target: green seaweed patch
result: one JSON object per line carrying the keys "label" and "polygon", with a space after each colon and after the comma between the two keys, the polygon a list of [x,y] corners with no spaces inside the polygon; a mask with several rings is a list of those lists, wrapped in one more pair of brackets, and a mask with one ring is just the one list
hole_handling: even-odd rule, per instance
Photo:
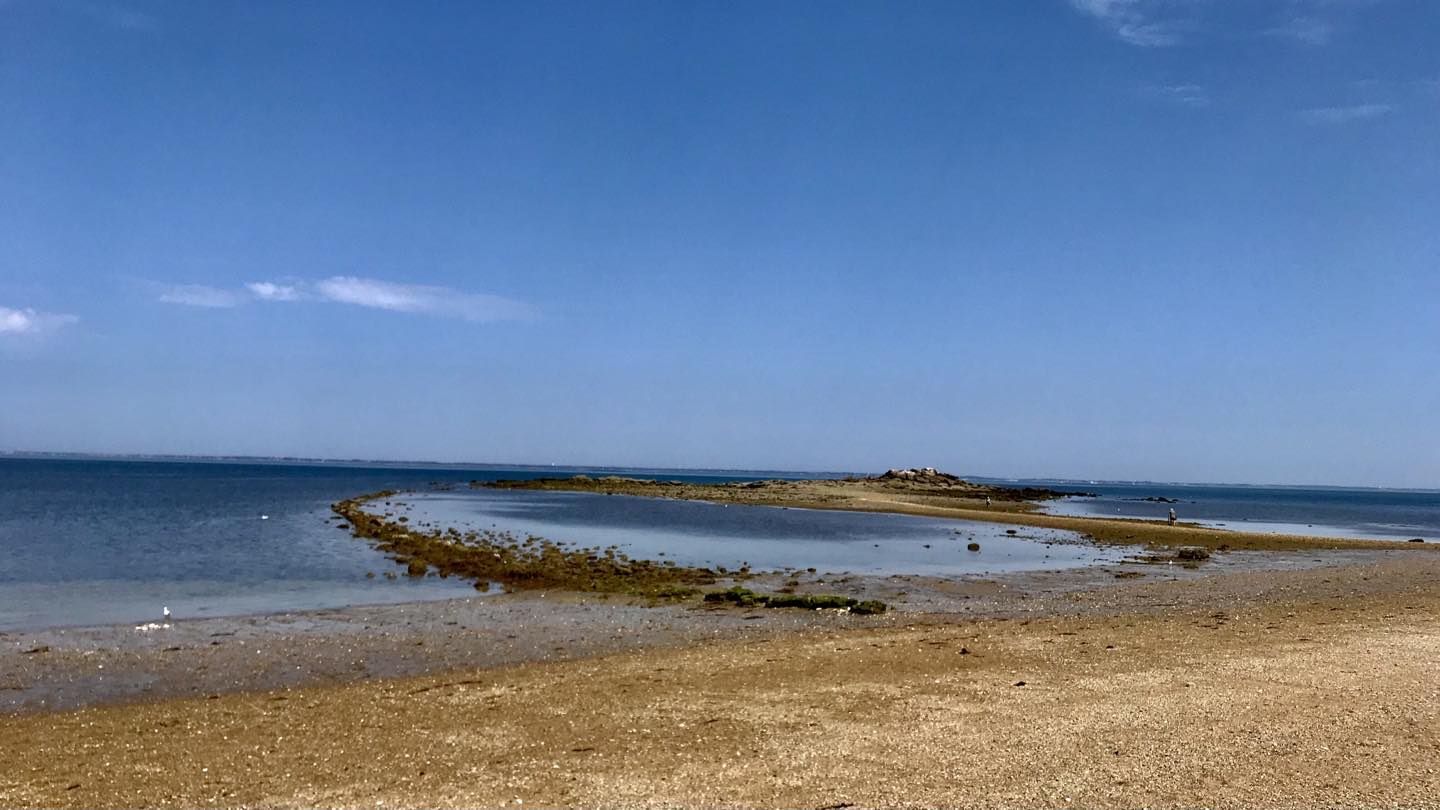
{"label": "green seaweed patch", "polygon": [[815,595],[786,593],[772,594],[760,594],[739,585],[726,590],[707,592],[702,599],[705,603],[732,604],[741,607],[793,608],[814,610],[823,609],[846,609],[858,615],[873,615],[883,613],[889,608],[885,603],[877,600],[858,600],[854,598],[830,594]]}
{"label": "green seaweed patch", "polygon": [[1178,549],[1172,554],[1149,553],[1136,556],[1130,559],[1136,562],[1148,564],[1179,564],[1187,568],[1196,568],[1203,562],[1208,560],[1212,557],[1211,551],[1203,547],[1183,547]]}
{"label": "green seaweed patch", "polygon": [[389,490],[336,502],[331,509],[348,523],[354,536],[372,541],[378,549],[405,565],[409,576],[423,576],[432,569],[441,577],[456,576],[480,583],[498,582],[513,590],[549,589],[605,593],[625,593],[663,601],[686,599],[698,594],[698,587],[715,584],[718,575],[709,569],[631,558],[612,547],[603,549],[567,547],[539,536],[518,537],[512,533],[491,530],[463,533],[453,529],[429,530],[369,513],[364,505],[396,495]]}
{"label": "green seaweed patch", "polygon": [[771,596],[767,603],[767,607],[780,608],[825,609],[833,609],[852,608],[858,604],[858,600],[837,595],[819,595],[781,594]]}
{"label": "green seaweed patch", "polygon": [[887,604],[882,601],[876,600],[863,600],[849,609],[852,614],[863,615],[876,615],[885,613],[888,608]]}
{"label": "green seaweed patch", "polygon": [[708,592],[703,595],[703,601],[707,603],[732,603],[744,607],[768,604],[769,597],[761,595],[739,585],[726,590]]}

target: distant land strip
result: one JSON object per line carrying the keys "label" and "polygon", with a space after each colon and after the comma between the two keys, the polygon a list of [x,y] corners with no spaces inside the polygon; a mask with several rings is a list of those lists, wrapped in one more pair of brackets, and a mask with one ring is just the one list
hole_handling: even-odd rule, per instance
{"label": "distant land strip", "polygon": [[1030,487],[1017,488],[972,482],[930,468],[891,470],[879,476],[833,479],[769,480],[745,482],[701,483],[650,480],[615,476],[580,476],[470,483],[475,488],[560,491],[667,498],[743,505],[890,513],[991,522],[1074,531],[1098,543],[1120,545],[1190,546],[1214,550],[1387,549],[1436,550],[1440,544],[1398,540],[1376,540],[1234,531],[1181,522],[1174,525],[1153,520],[1052,515],[1038,511],[1039,501],[1089,493]]}

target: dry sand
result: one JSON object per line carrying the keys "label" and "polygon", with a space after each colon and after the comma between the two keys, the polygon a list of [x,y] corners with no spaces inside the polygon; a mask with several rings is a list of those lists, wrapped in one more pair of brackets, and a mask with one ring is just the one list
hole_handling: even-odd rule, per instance
{"label": "dry sand", "polygon": [[0,805],[45,807],[252,806],[436,807],[525,805],[1097,807],[1440,807],[1440,557],[1402,553],[1378,562],[1305,571],[1219,574],[1199,580],[1133,583],[1052,595],[1034,619],[893,616],[869,625],[825,625],[557,662],[542,662],[417,677],[11,716],[0,721]]}

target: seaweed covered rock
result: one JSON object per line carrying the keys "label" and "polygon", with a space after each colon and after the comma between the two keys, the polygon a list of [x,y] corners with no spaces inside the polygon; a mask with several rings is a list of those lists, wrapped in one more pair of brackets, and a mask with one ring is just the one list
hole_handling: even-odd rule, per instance
{"label": "seaweed covered rock", "polygon": [[715,604],[732,604],[742,607],[788,608],[814,610],[828,609],[845,610],[861,615],[871,615],[885,612],[887,605],[877,600],[860,601],[854,598],[831,594],[795,594],[791,593],[761,594],[739,586],[735,586],[730,589],[706,593],[703,598],[704,602]]}
{"label": "seaweed covered rock", "polygon": [[430,530],[367,512],[364,505],[396,495],[394,491],[384,491],[335,503],[331,509],[348,523],[354,536],[374,542],[377,548],[403,564],[409,576],[424,576],[432,567],[441,577],[456,576],[483,583],[498,582],[516,589],[559,589],[579,591],[627,593],[671,600],[681,593],[692,594],[695,586],[714,584],[717,576],[710,569],[632,559],[613,548],[569,548],[537,536],[520,538],[506,532],[487,531],[462,534],[455,530]]}

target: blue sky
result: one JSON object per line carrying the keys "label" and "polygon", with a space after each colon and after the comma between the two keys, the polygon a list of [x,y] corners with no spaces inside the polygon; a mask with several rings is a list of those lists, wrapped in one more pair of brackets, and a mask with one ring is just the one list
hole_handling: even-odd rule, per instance
{"label": "blue sky", "polygon": [[1424,0],[1068,0],[872,3],[436,3],[0,1],[0,450],[274,454],[476,461],[869,470],[923,464],[971,474],[1440,487],[1440,5]]}

